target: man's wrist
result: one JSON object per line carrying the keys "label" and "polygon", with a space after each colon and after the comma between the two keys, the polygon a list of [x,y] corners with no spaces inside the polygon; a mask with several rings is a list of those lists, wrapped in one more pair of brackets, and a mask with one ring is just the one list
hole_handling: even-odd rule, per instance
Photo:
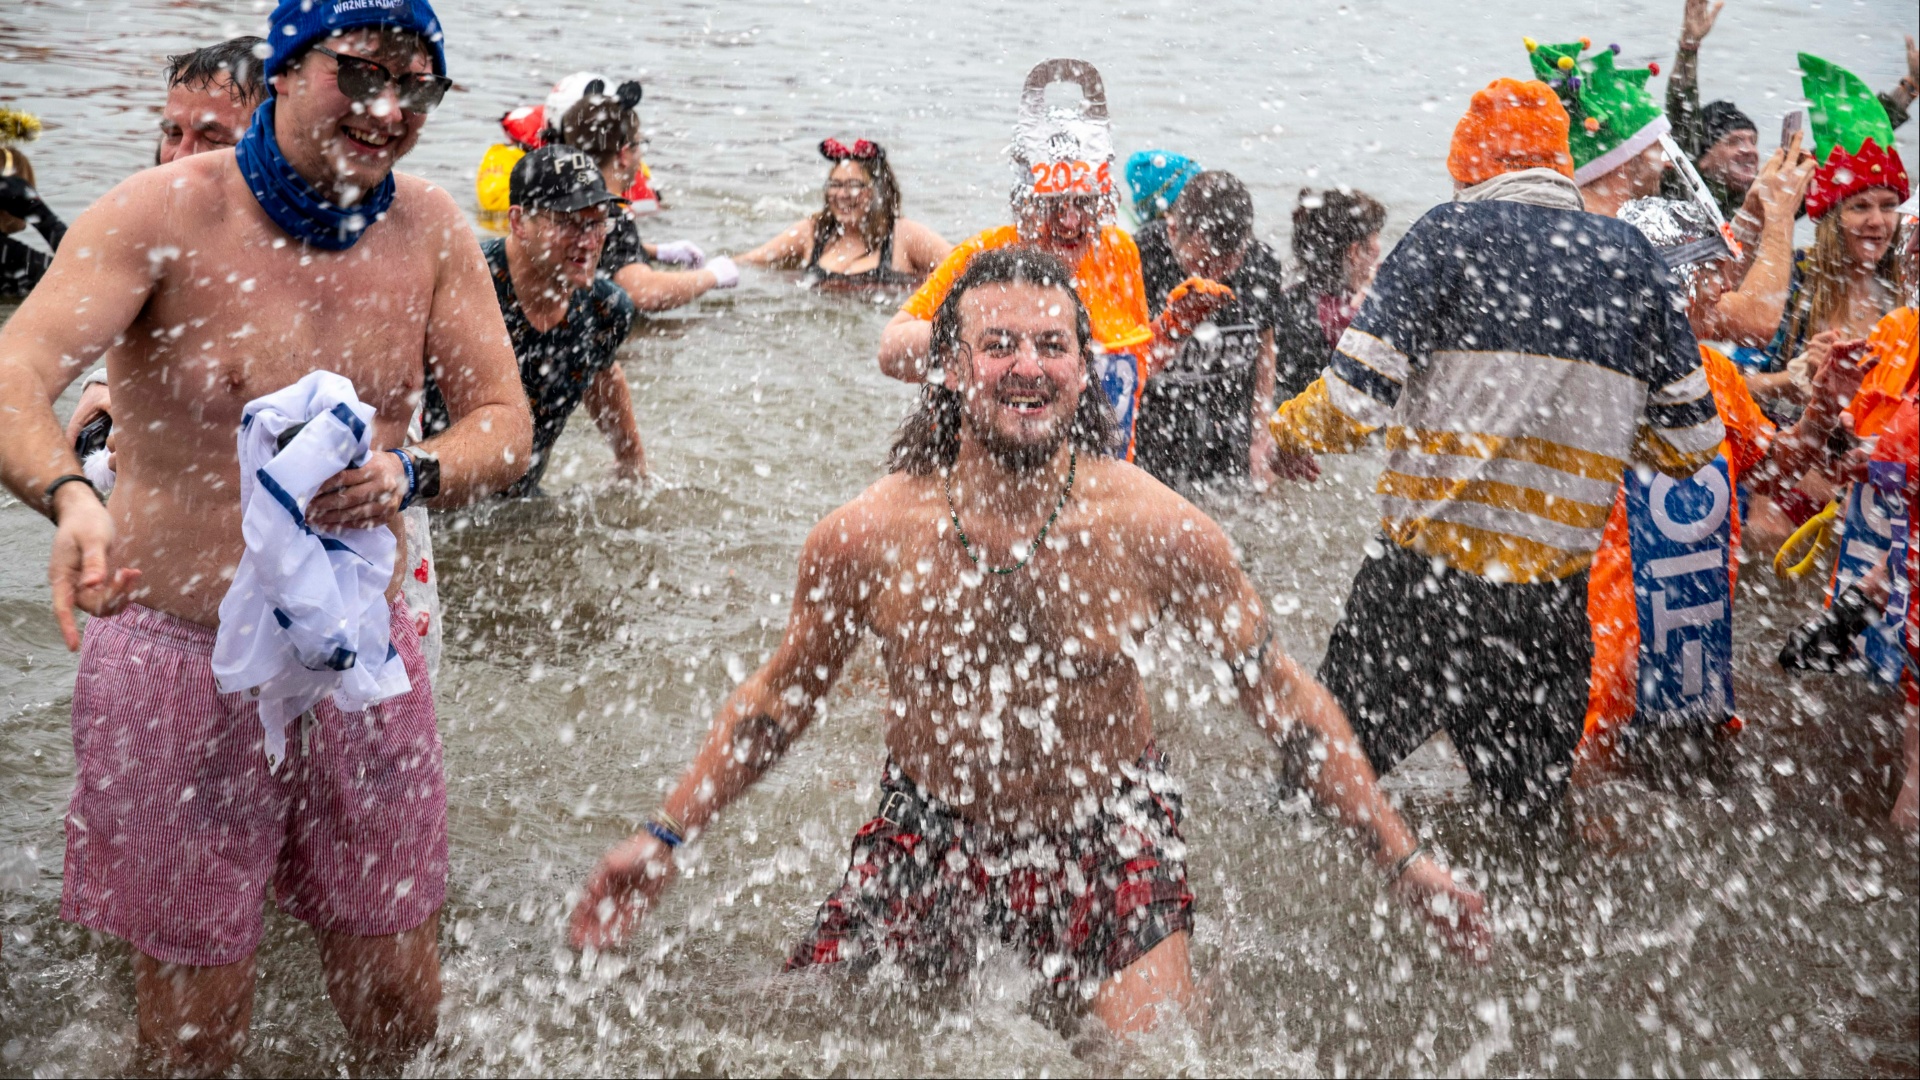
{"label": "man's wrist", "polygon": [[75,499],[85,499],[97,506],[104,506],[104,500],[91,482],[83,474],[67,474],[56,479],[46,491],[47,513],[50,521],[58,527]]}

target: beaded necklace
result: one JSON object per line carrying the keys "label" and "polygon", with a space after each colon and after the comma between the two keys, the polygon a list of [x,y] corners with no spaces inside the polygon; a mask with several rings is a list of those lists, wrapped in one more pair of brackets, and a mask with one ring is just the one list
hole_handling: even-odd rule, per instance
{"label": "beaded necklace", "polygon": [[951,469],[947,475],[943,488],[949,508],[950,517],[963,550],[977,568],[999,575],[1008,575],[1020,571],[1043,545],[1048,532],[1071,493],[1077,469],[1077,446],[1071,450],[1069,475],[1052,513],[1040,529],[1026,556],[1013,566],[1005,568],[982,564],[971,548],[970,542],[959,519],[951,494]]}

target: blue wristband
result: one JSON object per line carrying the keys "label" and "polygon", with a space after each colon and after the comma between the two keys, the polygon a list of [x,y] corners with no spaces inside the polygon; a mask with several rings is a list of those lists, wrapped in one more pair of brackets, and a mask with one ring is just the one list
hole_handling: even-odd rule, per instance
{"label": "blue wristband", "polygon": [[684,843],[684,838],[670,828],[660,823],[649,820],[645,825],[646,830],[670,849],[675,849]]}
{"label": "blue wristband", "polygon": [[407,491],[399,507],[401,511],[408,509],[413,503],[417,490],[417,483],[415,467],[411,456],[399,449],[391,449],[387,452],[397,455],[402,461],[407,482]]}

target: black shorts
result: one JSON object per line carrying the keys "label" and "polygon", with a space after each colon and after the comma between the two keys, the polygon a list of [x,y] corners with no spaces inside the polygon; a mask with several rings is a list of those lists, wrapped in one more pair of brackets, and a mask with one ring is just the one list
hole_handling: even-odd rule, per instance
{"label": "black shorts", "polygon": [[1505,809],[1526,818],[1562,798],[1587,709],[1592,649],[1587,613],[1588,574],[1545,583],[1501,584],[1446,568],[1436,572],[1430,559],[1382,538],[1386,553],[1363,563],[1319,671],[1319,679],[1338,700],[1376,772],[1384,774],[1438,730],[1445,728],[1478,790]]}

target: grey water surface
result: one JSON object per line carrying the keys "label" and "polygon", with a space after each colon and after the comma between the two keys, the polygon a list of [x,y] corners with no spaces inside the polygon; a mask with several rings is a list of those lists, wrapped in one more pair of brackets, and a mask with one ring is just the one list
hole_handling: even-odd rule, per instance
{"label": "grey water surface", "polygon": [[[1273,758],[1234,709],[1212,698],[1209,670],[1165,642],[1148,683],[1164,747],[1187,785],[1197,964],[1212,993],[1209,1015],[1121,1051],[1058,1008],[1012,956],[994,956],[962,984],[912,993],[890,983],[775,972],[844,866],[849,838],[875,802],[884,678],[870,649],[849,670],[824,722],[691,853],[690,870],[624,953],[584,966],[562,943],[568,895],[601,852],[650,812],[702,737],[714,707],[778,638],[800,541],[816,518],[872,481],[912,391],[881,376],[872,357],[891,305],[809,293],[788,276],[750,273],[740,288],[648,322],[621,354],[659,486],[643,494],[613,488],[605,444],[583,419],[562,439],[545,500],[435,519],[449,640],[439,691],[454,862],[442,933],[447,979],[440,1045],[405,1066],[416,1074],[1790,1074],[1920,1075],[1920,875],[1913,846],[1885,827],[1901,706],[1838,678],[1787,681],[1770,659],[1815,601],[1752,562],[1741,579],[1737,688],[1746,727],[1734,780],[1680,796],[1614,783],[1587,798],[1587,839],[1520,843],[1482,820],[1445,742],[1427,747],[1388,781],[1411,819],[1486,890],[1502,946],[1481,971],[1447,958],[1392,904],[1337,828],[1272,797]],[[1285,251],[1287,214],[1301,185],[1352,184],[1390,206],[1389,239],[1448,191],[1447,136],[1473,88],[1527,70],[1521,39],[1619,41],[1627,61],[1670,63],[1679,3],[1362,2],[740,3],[445,1],[439,7],[458,84],[406,165],[474,208],[473,173],[502,113],[578,67],[644,78],[648,157],[669,207],[645,233],[742,251],[816,206],[825,168],[812,147],[826,134],[883,141],[904,183],[907,212],[956,240],[1003,219],[1011,174],[1003,156],[1023,72],[1049,55],[1080,55],[1104,71],[1120,150],[1165,146],[1242,175],[1256,195],[1262,233]],[[0,495],[0,1073],[97,1076],[126,1070],[134,1040],[128,950],[58,921],[63,815],[73,771],[68,718],[74,670],[47,609],[45,521]],[[151,158],[165,54],[264,26],[265,3],[12,1],[0,16],[0,101],[39,112],[49,130],[31,149],[48,201],[69,218]],[[1374,458],[1332,458],[1319,485],[1202,497],[1238,543],[1292,653],[1317,661],[1372,530]],[[1902,72],[1900,33],[1917,30],[1911,3],[1731,2],[1703,55],[1706,95],[1736,97],[1771,136],[1798,91],[1793,50],[1820,52],[1885,88]],[[305,928],[270,913],[247,1075],[338,1074],[349,1065]],[[1900,152],[1920,164],[1910,124]]]}

